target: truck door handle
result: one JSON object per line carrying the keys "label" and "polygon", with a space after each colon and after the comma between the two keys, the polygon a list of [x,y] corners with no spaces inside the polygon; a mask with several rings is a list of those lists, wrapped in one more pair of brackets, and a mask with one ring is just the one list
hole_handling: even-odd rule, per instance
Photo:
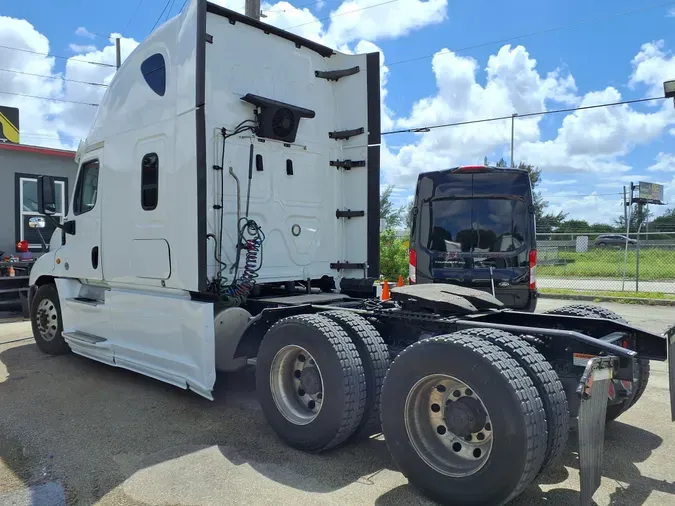
{"label": "truck door handle", "polygon": [[95,269],[99,268],[98,267],[99,259],[99,248],[100,247],[96,246],[92,248],[91,253],[91,257],[92,267]]}

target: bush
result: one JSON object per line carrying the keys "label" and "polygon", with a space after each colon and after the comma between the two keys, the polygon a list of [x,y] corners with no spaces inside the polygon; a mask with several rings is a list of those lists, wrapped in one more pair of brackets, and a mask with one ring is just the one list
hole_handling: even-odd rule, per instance
{"label": "bush", "polygon": [[390,282],[397,282],[399,275],[406,279],[408,275],[408,238],[397,238],[393,229],[387,229],[382,232],[380,236],[380,272],[382,277]]}

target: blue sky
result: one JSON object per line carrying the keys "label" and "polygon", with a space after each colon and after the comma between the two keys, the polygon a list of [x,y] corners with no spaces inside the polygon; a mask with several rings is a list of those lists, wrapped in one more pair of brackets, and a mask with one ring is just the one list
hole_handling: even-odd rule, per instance
{"label": "blue sky", "polygon": [[[661,94],[660,82],[675,77],[675,62],[671,54],[675,46],[675,18],[669,14],[675,3],[655,2],[640,5],[627,0],[549,2],[533,1],[496,2],[485,0],[398,0],[379,5],[386,0],[325,0],[309,6],[310,1],[262,3],[269,16],[265,20],[283,28],[307,24],[292,31],[347,51],[381,50],[385,60],[383,130],[544,110]],[[559,114],[516,122],[516,158],[543,167],[542,190],[553,211],[564,209],[571,217],[608,222],[621,211],[619,196],[622,184],[643,179],[666,184],[666,197],[675,204],[675,192],[671,190],[675,168],[675,109],[670,101],[583,114]],[[55,55],[112,63],[115,55],[109,37],[118,33],[123,37],[123,56],[149,33],[167,3],[161,0],[103,2],[28,0],[24,2],[4,2],[0,8],[0,45],[46,50]],[[397,135],[385,137],[382,184],[395,184],[398,204],[408,200],[418,171],[482,161],[486,154],[493,160],[508,154],[510,122],[482,124],[479,128],[454,127],[422,135]],[[86,106],[56,103],[46,108],[44,101],[0,95],[0,104],[21,105],[25,143],[70,146],[86,133],[93,111]],[[28,90],[35,95],[96,102],[104,88],[65,84],[57,80],[8,81],[6,73],[0,72],[0,91]],[[39,72],[104,83],[112,77],[111,68],[67,64],[65,59],[42,58],[46,61],[33,61],[31,69],[40,68]],[[0,67],[21,70],[28,56],[0,48]],[[178,13],[184,0],[174,0],[161,20]],[[243,0],[217,0],[228,7],[243,11]],[[444,49],[453,53],[404,62],[399,61],[434,55]],[[563,26],[560,30],[520,37]]]}

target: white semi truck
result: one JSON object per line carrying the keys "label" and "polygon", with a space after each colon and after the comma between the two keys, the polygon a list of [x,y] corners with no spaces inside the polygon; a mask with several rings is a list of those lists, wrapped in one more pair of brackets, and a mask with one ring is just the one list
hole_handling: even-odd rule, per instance
{"label": "white semi truck", "polygon": [[[129,369],[212,399],[216,373],[255,365],[259,401],[273,431],[289,445],[310,452],[324,451],[351,439],[383,433],[392,457],[409,481],[430,496],[452,504],[504,504],[524,491],[546,467],[556,465],[567,441],[570,421],[580,430],[582,501],[588,501],[599,482],[604,421],[632,407],[647,385],[650,360],[668,360],[668,338],[632,327],[618,316],[591,306],[567,308],[553,315],[511,311],[487,292],[446,284],[412,285],[393,289],[391,300],[379,300],[374,285],[379,274],[380,68],[379,54],[344,54],[203,0],[191,0],[183,12],[150,34],[121,65],[102,99],[91,130],[77,151],[78,175],[66,218],[50,239],[50,249],[32,267],[29,300],[34,337],[40,349],[49,354],[75,353],[109,365]],[[54,181],[48,176],[38,180],[39,212],[56,223]]]}

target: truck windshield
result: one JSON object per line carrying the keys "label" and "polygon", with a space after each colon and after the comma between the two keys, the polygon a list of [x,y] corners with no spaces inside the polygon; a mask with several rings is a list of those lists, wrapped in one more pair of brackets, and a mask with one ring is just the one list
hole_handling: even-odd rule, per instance
{"label": "truck windshield", "polygon": [[471,252],[478,253],[518,251],[526,242],[528,223],[527,207],[521,199],[515,198],[447,198],[435,199],[427,205],[431,216],[431,229],[427,246],[430,250],[440,252]]}

